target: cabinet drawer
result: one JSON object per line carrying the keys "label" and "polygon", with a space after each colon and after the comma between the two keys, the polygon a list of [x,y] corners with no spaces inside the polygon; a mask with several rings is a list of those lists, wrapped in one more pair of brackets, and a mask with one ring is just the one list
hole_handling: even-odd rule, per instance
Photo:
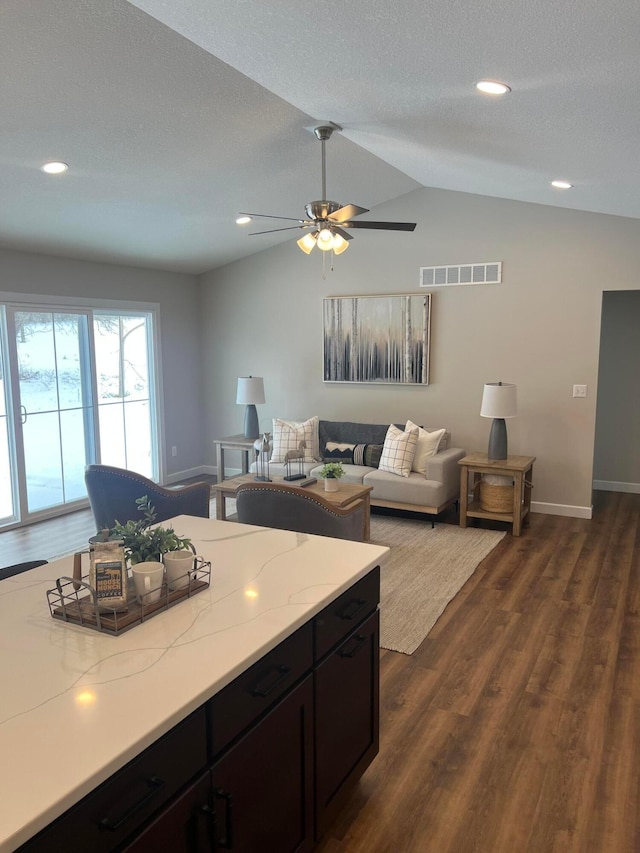
{"label": "cabinet drawer", "polygon": [[313,664],[312,627],[310,621],[299,629],[227,686],[207,703],[207,709],[212,758],[219,754],[227,745],[266,711],[306,673],[311,669]]}
{"label": "cabinet drawer", "polygon": [[317,662],[328,652],[339,643],[364,619],[376,610],[380,597],[380,568],[376,567],[328,606],[314,619],[314,657]]}
{"label": "cabinet drawer", "polygon": [[168,801],[176,792],[207,765],[205,710],[200,708],[68,811],[23,847],[24,853],[50,853],[54,850],[85,851],[104,853],[111,851],[140,827],[145,820]]}

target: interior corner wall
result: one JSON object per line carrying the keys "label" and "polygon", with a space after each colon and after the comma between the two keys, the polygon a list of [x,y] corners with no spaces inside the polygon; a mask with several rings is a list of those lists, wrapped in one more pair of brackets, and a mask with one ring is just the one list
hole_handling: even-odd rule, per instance
{"label": "interior corner wall", "polygon": [[[125,307],[129,303],[145,302],[159,304],[160,325],[163,426],[160,451],[165,481],[201,472],[203,457],[203,425],[198,413],[202,394],[200,359],[199,285],[196,276],[6,250],[0,249],[0,290],[9,293],[117,300]],[[166,450],[172,446],[179,448],[175,458]],[[194,412],[196,416],[184,416]]]}
{"label": "interior corner wall", "polygon": [[640,433],[640,331],[640,290],[607,292],[603,294],[594,459],[594,482],[599,489],[640,493],[640,455],[638,451],[638,437]]}
{"label": "interior corner wall", "polygon": [[[241,432],[243,412],[235,403],[236,377],[251,374],[264,376],[266,403],[258,408],[261,430],[269,430],[272,417],[343,419],[383,423],[408,419],[433,427],[445,426],[452,432],[453,444],[470,452],[487,448],[490,423],[479,415],[484,382],[510,381],[518,385],[518,416],[508,421],[509,453],[535,456],[533,502],[537,510],[589,517],[591,503],[601,300],[604,289],[636,289],[640,267],[640,221],[435,189],[419,189],[375,209],[375,218],[418,222],[415,233],[357,230],[348,251],[334,259],[334,271],[324,270],[320,252],[305,256],[295,245],[296,238],[202,276],[202,302],[205,428],[207,438]],[[335,295],[419,293],[420,266],[502,260],[503,284],[432,288],[431,377],[429,387],[324,383],[322,375],[322,298]],[[572,398],[572,384],[587,384],[587,398]],[[214,458],[212,442],[207,439],[204,451],[211,465]]]}

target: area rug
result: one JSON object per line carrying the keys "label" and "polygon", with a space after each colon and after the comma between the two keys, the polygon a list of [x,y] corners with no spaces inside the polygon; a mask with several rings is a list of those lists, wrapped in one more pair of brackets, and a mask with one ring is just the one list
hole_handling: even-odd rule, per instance
{"label": "area rug", "polygon": [[371,518],[371,540],[374,544],[390,546],[391,550],[389,560],[381,568],[381,603],[380,607],[381,629],[380,646],[384,648],[410,655],[418,648],[447,606],[464,585],[481,562],[505,536],[505,532],[465,528],[439,523],[432,530],[430,522],[419,519],[408,519],[374,514]]}

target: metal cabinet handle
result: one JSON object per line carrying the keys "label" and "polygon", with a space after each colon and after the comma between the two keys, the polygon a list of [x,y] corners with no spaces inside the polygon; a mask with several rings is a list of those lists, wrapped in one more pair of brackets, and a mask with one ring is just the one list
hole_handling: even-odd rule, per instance
{"label": "metal cabinet handle", "polygon": [[[265,698],[283,682],[286,680],[291,672],[291,668],[283,665],[275,665],[269,669],[275,671],[276,676],[275,680],[262,687],[259,682],[250,690],[250,694],[255,697]],[[267,676],[263,676],[263,680],[267,680]]]}
{"label": "metal cabinet handle", "polygon": [[233,846],[232,809],[232,795],[228,792],[218,788],[215,792],[215,798],[224,800],[225,806],[225,836],[217,840],[218,847],[230,850]]}
{"label": "metal cabinet handle", "polygon": [[349,620],[354,620],[366,605],[367,601],[363,599],[353,599],[337,614],[340,619]]}
{"label": "metal cabinet handle", "polygon": [[354,635],[354,637],[339,650],[338,655],[344,658],[353,658],[366,642],[367,638],[361,635]]}
{"label": "metal cabinet handle", "polygon": [[27,420],[27,411],[25,406],[21,404],[20,406],[21,414],[21,424],[25,424]]}
{"label": "metal cabinet handle", "polygon": [[116,831],[138,811],[144,807],[165,785],[165,780],[153,775],[146,781],[150,789],[140,800],[135,803],[118,818],[113,820],[107,817],[100,820],[99,825],[101,828],[112,832]]}

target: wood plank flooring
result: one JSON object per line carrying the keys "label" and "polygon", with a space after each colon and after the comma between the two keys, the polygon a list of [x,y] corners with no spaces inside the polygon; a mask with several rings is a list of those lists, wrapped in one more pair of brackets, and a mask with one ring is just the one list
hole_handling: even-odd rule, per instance
{"label": "wood plank flooring", "polygon": [[[634,853],[640,852],[639,783],[640,751],[640,495],[596,492],[594,518],[590,521],[532,514],[521,538],[508,537],[486,558],[412,657],[381,650],[381,750],[319,848],[318,853]],[[0,564],[66,551],[74,536],[82,544],[94,530],[89,512],[0,534]],[[500,524],[479,521],[479,525],[505,530]]]}
{"label": "wood plank flooring", "polygon": [[640,755],[640,496],[599,492],[596,496],[595,517],[590,521],[533,514],[522,538],[508,537],[487,557],[413,656],[381,651],[381,749],[336,823],[318,849],[318,853],[578,853],[638,853],[640,846],[638,807]]}

